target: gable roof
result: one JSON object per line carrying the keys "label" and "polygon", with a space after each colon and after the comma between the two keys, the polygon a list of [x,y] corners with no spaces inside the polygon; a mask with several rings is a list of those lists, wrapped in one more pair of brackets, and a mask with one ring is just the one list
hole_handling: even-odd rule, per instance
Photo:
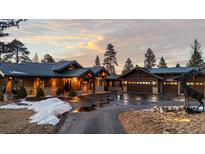
{"label": "gable roof", "polygon": [[205,72],[199,70],[193,69],[194,70],[190,70],[190,71],[179,75],[174,78],[174,80],[180,80],[181,78],[185,78],[189,79],[193,77],[195,77],[199,75],[205,76]]}
{"label": "gable roof", "polygon": [[92,70],[92,71],[96,77],[98,75],[103,71],[107,72],[109,75],[109,72],[103,67],[88,67],[88,69]]}
{"label": "gable roof", "polygon": [[[70,64],[74,64],[72,63],[76,61],[68,61],[64,63],[60,62],[50,63],[23,63],[19,64],[11,63],[0,63],[0,74],[3,76],[8,76],[27,77],[78,77],[82,75],[86,72],[92,72],[90,69],[86,68],[82,68],[70,70],[67,70],[63,72],[57,72],[53,70],[61,70],[63,69]],[[54,69],[55,68],[57,69]]]}
{"label": "gable roof", "polygon": [[55,71],[59,72],[62,71],[69,66],[74,64],[78,66],[79,68],[83,68],[77,61],[73,60],[74,61],[63,61],[55,63],[54,64],[52,70]]}
{"label": "gable roof", "polygon": [[118,80],[119,79],[119,75],[113,74],[112,74],[108,76],[104,79],[109,80]]}
{"label": "gable roof", "polygon": [[150,72],[156,74],[181,74],[186,73],[192,70],[199,70],[199,68],[195,67],[182,67],[176,68],[178,67],[174,67],[170,68],[155,68],[149,69]]}
{"label": "gable roof", "polygon": [[150,73],[150,70],[145,68],[139,67],[137,67],[135,68],[130,71],[126,73],[121,75],[119,78],[122,78],[133,72],[137,70],[140,70],[146,73],[151,75],[152,76],[156,77],[158,79],[163,80],[163,78],[157,75],[152,73],[151,71]]}

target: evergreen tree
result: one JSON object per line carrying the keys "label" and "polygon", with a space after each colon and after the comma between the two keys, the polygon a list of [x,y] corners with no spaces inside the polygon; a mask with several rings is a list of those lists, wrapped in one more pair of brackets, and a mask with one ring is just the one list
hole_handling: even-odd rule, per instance
{"label": "evergreen tree", "polygon": [[151,68],[155,66],[156,65],[155,62],[156,64],[156,59],[154,54],[152,50],[149,48],[148,48],[145,55],[144,66],[146,68]]}
{"label": "evergreen tree", "polygon": [[165,61],[164,57],[162,57],[161,56],[160,61],[158,65],[159,68],[167,68],[167,63]]}
{"label": "evergreen tree", "polygon": [[[7,32],[5,32],[5,30],[11,28],[11,27],[15,27],[19,28],[20,21],[21,22],[26,21],[22,19],[14,20],[16,19],[0,19],[0,38],[3,37],[9,36],[9,33]],[[2,56],[8,52],[9,51],[8,48],[8,44],[10,43],[0,42],[0,62],[4,61],[4,60]]]}
{"label": "evergreen tree", "polygon": [[41,61],[43,63],[50,63],[48,62],[52,63],[55,62],[55,61],[51,55],[47,54],[46,53]]}
{"label": "evergreen tree", "polygon": [[14,20],[16,19],[0,19],[0,37],[4,37],[9,35],[9,33],[5,32],[5,30],[12,27],[16,27],[19,28],[20,21],[21,22],[26,21],[22,19]]}
{"label": "evergreen tree", "polygon": [[36,52],[33,58],[33,62],[38,63],[39,63],[39,58],[37,53]]}
{"label": "evergreen tree", "polygon": [[5,52],[6,53],[5,51],[6,45],[5,43],[0,41],[0,62],[2,62],[2,56]]}
{"label": "evergreen tree", "polygon": [[107,45],[107,50],[105,51],[104,58],[104,62],[103,64],[106,68],[110,74],[116,74],[115,65],[119,65],[117,64],[117,60],[116,55],[117,51],[115,51],[114,47],[111,43]]}
{"label": "evergreen tree", "polygon": [[13,59],[16,63],[25,62],[29,62],[31,61],[29,57],[28,57],[30,53],[23,43],[20,41],[16,39],[15,38],[12,42],[8,43],[8,52],[6,53],[5,54],[3,58],[4,61],[11,62]]}
{"label": "evergreen tree", "polygon": [[134,68],[134,64],[133,66],[132,62],[130,58],[128,58],[125,63],[122,73],[126,73],[133,69]]}
{"label": "evergreen tree", "polygon": [[191,43],[192,53],[191,58],[187,64],[188,67],[203,67],[204,65],[204,60],[202,56],[201,48],[201,44],[199,43],[197,39],[196,38],[192,44]]}
{"label": "evergreen tree", "polygon": [[101,66],[99,56],[97,55],[95,60],[95,64],[94,67],[100,67]]}
{"label": "evergreen tree", "polygon": [[181,67],[179,63],[177,63],[176,66],[178,68],[180,68]]}

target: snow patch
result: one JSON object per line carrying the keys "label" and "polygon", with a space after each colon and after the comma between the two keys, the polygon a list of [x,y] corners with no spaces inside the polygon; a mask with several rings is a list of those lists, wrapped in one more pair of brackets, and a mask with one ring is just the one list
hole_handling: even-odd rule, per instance
{"label": "snow patch", "polygon": [[34,102],[26,101],[22,100],[20,103],[20,105],[18,105],[14,103],[2,106],[0,106],[0,109],[27,109],[32,110],[36,112],[34,115],[29,118],[31,123],[37,123],[38,125],[45,124],[55,125],[59,123],[60,120],[59,120],[57,116],[62,114],[71,110],[72,108],[69,103],[63,101],[57,98],[50,98],[45,100]]}

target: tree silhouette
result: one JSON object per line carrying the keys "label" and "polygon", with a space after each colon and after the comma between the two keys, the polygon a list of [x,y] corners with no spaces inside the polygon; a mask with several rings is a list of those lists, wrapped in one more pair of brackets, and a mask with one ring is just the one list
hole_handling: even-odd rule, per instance
{"label": "tree silhouette", "polygon": [[[21,22],[26,21],[23,19],[16,19],[18,20],[12,19],[0,19],[0,38],[3,37],[9,36],[9,33],[4,31],[12,27],[16,27],[19,28],[20,21]],[[2,58],[3,55],[9,52],[9,43],[1,42],[0,43],[0,62],[7,60],[9,60],[6,58],[10,58],[9,57],[5,58],[7,57],[4,57],[5,59]],[[11,61],[10,59],[9,61]]]}
{"label": "tree silhouette", "polygon": [[156,63],[156,59],[154,54],[152,50],[149,48],[148,48],[145,55],[144,66],[146,68],[151,68],[155,66],[157,65],[154,63]]}
{"label": "tree silhouette", "polygon": [[49,63],[55,62],[55,61],[51,55],[47,54],[46,53],[41,61],[43,63],[48,63],[51,62]]}
{"label": "tree silhouette", "polygon": [[130,58],[128,58],[125,63],[124,67],[122,71],[122,73],[126,73],[133,69],[134,68],[134,64],[133,66],[132,62]]}
{"label": "tree silhouette", "polygon": [[2,62],[3,61],[2,56],[5,52],[6,54],[6,44],[5,43],[0,41],[0,62]]}
{"label": "tree silhouette", "polygon": [[181,67],[179,63],[177,63],[176,66],[178,68],[180,68]]}
{"label": "tree silhouette", "polygon": [[165,61],[164,57],[162,57],[161,56],[160,61],[158,65],[159,68],[167,68],[167,63]]}
{"label": "tree silhouette", "polygon": [[33,62],[38,63],[39,63],[39,58],[37,53],[36,52],[33,58]]}
{"label": "tree silhouette", "polygon": [[94,67],[100,67],[101,66],[99,56],[97,55],[95,60],[95,64]]}
{"label": "tree silhouette", "polygon": [[104,62],[103,64],[106,68],[110,74],[116,74],[115,66],[118,65],[117,62],[117,60],[116,55],[117,51],[115,51],[114,47],[111,43],[107,45],[107,50],[105,51],[104,58]]}
{"label": "tree silhouette", "polygon": [[20,21],[21,22],[25,21],[25,19],[17,19],[19,20],[11,19],[0,19],[0,37],[4,37],[9,35],[9,33],[5,32],[5,30],[11,27],[15,27],[19,28]]}
{"label": "tree silhouette", "polygon": [[14,60],[16,63],[25,62],[29,62],[31,61],[29,57],[28,57],[30,53],[23,43],[20,41],[16,39],[13,40],[13,41],[7,44],[8,48],[8,52],[6,53],[5,54],[3,60],[9,62],[11,62],[14,58]]}
{"label": "tree silhouette", "polygon": [[201,48],[201,44],[199,43],[197,39],[196,38],[192,44],[191,43],[192,52],[191,57],[188,63],[187,64],[188,67],[203,67],[204,65],[204,60],[202,56]]}

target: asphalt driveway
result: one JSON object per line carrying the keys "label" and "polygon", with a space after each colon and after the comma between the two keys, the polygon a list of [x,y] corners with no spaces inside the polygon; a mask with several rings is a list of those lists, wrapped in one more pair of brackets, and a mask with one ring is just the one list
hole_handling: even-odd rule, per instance
{"label": "asphalt driveway", "polygon": [[[69,101],[75,110],[68,114],[63,125],[60,128],[58,133],[63,134],[118,134],[125,133],[120,124],[118,120],[118,114],[126,111],[138,109],[144,109],[149,108],[156,105],[160,106],[177,105],[184,105],[184,97],[182,96],[173,97],[171,96],[149,95],[124,94],[122,96],[118,95],[110,94],[101,94],[97,95],[78,97]],[[197,105],[197,102],[191,100],[191,104]]]}

